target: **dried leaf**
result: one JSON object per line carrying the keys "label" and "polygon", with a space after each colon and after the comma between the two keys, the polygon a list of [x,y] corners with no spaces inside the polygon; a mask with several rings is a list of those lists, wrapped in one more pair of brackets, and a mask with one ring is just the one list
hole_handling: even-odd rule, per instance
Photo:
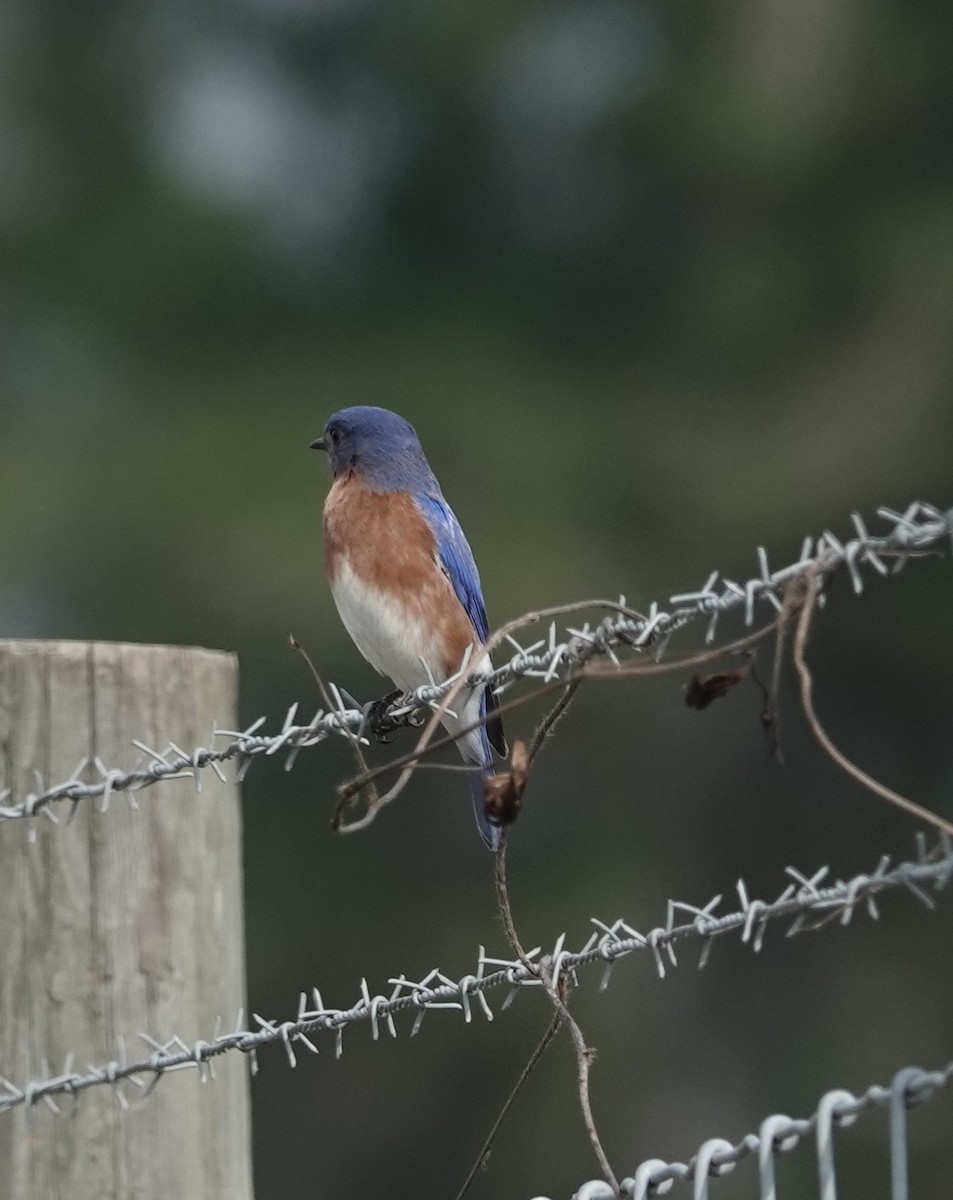
{"label": "dried leaf", "polygon": [[715,674],[704,677],[694,674],[685,692],[685,703],[690,707],[700,710],[705,708],[716,699],[724,696],[733,688],[743,681],[748,674],[749,668],[745,667],[739,670]]}
{"label": "dried leaf", "polygon": [[485,811],[496,824],[507,825],[515,821],[521,808],[523,793],[528,782],[529,760],[526,744],[521,740],[515,739],[512,746],[509,771],[487,777],[484,782]]}

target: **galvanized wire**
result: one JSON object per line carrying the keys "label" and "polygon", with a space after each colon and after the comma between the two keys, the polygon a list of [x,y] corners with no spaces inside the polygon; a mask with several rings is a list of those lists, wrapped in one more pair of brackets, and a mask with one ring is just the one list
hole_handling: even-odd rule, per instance
{"label": "galvanized wire", "polygon": [[[111,1085],[121,1106],[130,1103],[123,1089],[127,1082],[147,1093],[165,1073],[191,1068],[212,1076],[214,1058],[234,1050],[248,1055],[254,1071],[258,1049],[281,1043],[292,1068],[301,1049],[319,1053],[311,1034],[333,1033],[336,1055],[342,1052],[344,1031],[350,1025],[367,1022],[376,1041],[383,1029],[396,1038],[398,1015],[413,1012],[412,1037],[428,1012],[455,1010],[469,1023],[476,1008],[489,1021],[494,1017],[485,994],[492,988],[509,987],[503,1009],[525,988],[542,986],[541,978],[518,959],[488,956],[481,945],[475,971],[455,980],[436,967],[418,982],[402,974],[388,981],[390,991],[371,994],[366,979],[361,979],[359,999],[345,1009],[325,1006],[319,988],[300,995],[296,1017],[274,1021],[253,1014],[254,1028],[247,1027],[240,1012],[231,1031],[216,1028],[209,1039],[189,1044],[175,1034],[163,1042],[144,1032],[137,1035],[150,1051],[143,1057],[130,1057],[123,1042],[112,1062],[76,1071],[71,1054],[59,1072],[20,1085],[0,1076],[0,1113],[41,1101],[57,1112],[54,1096],[74,1096],[94,1086]],[[829,883],[826,866],[808,876],[789,866],[786,886],[774,900],[753,899],[741,879],[736,886],[738,907],[724,913],[721,895],[701,906],[670,900],[665,924],[641,933],[621,918],[609,923],[593,919],[594,930],[577,950],[568,949],[562,933],[544,956],[538,947],[528,953],[529,961],[546,966],[546,974],[556,985],[561,975],[598,963],[604,968],[600,989],[607,987],[615,961],[637,951],[649,951],[660,976],[676,965],[675,943],[700,940],[699,968],[705,965],[716,937],[739,932],[742,942],[759,952],[769,923],[791,919],[786,936],[818,929],[835,920],[848,925],[859,906],[876,920],[878,895],[904,888],[930,909],[936,905],[931,892],[943,889],[953,875],[953,842],[944,835],[930,850],[920,835],[915,859],[891,867],[884,857],[871,872]]]}
{"label": "galvanized wire", "polygon": [[[633,1200],[645,1200],[668,1192],[676,1181],[693,1181],[693,1200],[710,1200],[709,1180],[731,1173],[739,1162],[752,1155],[758,1159],[759,1200],[776,1200],[775,1161],[778,1155],[793,1151],[807,1136],[814,1136],[818,1175],[819,1200],[837,1200],[837,1181],[834,1154],[834,1130],[853,1124],[861,1113],[874,1106],[889,1107],[890,1140],[891,1200],[909,1200],[907,1137],[907,1110],[930,1099],[939,1089],[946,1088],[953,1077],[953,1061],[939,1070],[927,1071],[917,1067],[906,1067],[896,1072],[889,1086],[872,1085],[858,1096],[842,1088],[829,1091],[821,1097],[811,1117],[798,1119],[775,1113],[762,1120],[758,1133],[749,1133],[736,1143],[720,1138],[707,1139],[687,1162],[670,1162],[654,1158],[643,1161],[633,1175],[620,1181],[621,1194]],[[616,1200],[616,1194],[604,1180],[591,1180],[578,1189],[572,1200]],[[534,1200],[548,1200],[538,1195]]]}
{"label": "galvanized wire", "polygon": [[[758,573],[740,584],[714,570],[699,589],[670,596],[667,609],[653,601],[645,617],[618,610],[626,605],[594,600],[590,607],[616,609],[598,623],[566,628],[561,637],[552,623],[547,637],[525,647],[507,637],[517,653],[491,673],[469,673],[473,681],[489,681],[499,694],[523,678],[547,681],[570,678],[579,665],[598,655],[619,666],[621,654],[643,653],[651,645],[660,656],[672,634],[700,617],[707,617],[706,642],[712,643],[721,615],[741,608],[746,626],[752,626],[758,602],[779,611],[783,586],[810,569],[825,577],[845,566],[855,592],[863,591],[862,568],[868,567],[883,575],[895,574],[911,556],[936,549],[953,537],[953,512],[915,501],[902,513],[882,507],[876,513],[890,527],[883,535],[871,536],[859,514],[852,514],[855,536],[843,542],[829,532],[804,540],[798,560],[772,572],[764,547],[757,547]],[[42,815],[56,822],[55,806],[64,801],[77,803],[97,798],[105,811],[113,793],[123,793],[135,808],[134,793],[161,781],[191,777],[200,790],[202,772],[209,768],[224,779],[222,764],[237,759],[241,778],[255,759],[285,753],[285,768],[290,770],[299,752],[322,744],[333,736],[362,737],[375,704],[358,703],[346,690],[330,685],[333,708],[319,711],[307,724],[296,723],[298,704],[290,706],[278,733],[260,733],[267,719],[261,716],[241,732],[212,726],[208,745],[186,750],[172,743],[159,751],[135,741],[144,758],[142,764],[129,772],[109,767],[97,758],[81,760],[69,779],[48,788],[40,779],[36,789],[14,803],[10,789],[0,792],[0,822]],[[436,707],[458,679],[426,684],[383,711],[392,723],[408,722],[420,707]]]}

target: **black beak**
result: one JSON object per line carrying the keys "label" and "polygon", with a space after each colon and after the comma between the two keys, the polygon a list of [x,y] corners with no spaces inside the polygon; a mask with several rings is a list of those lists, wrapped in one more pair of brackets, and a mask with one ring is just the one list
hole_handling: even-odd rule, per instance
{"label": "black beak", "polygon": [[326,442],[323,436],[316,439],[310,443],[310,448],[317,450],[327,450]]}

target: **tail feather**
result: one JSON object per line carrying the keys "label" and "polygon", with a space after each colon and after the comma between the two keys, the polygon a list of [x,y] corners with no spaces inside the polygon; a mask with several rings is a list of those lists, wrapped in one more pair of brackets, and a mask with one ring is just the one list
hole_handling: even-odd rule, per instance
{"label": "tail feather", "polygon": [[481,703],[481,714],[487,717],[486,724],[486,729],[489,741],[495,750],[500,756],[505,758],[508,753],[508,748],[501,717],[499,713],[499,698],[486,686]]}
{"label": "tail feather", "polygon": [[470,783],[474,814],[479,833],[484,843],[490,851],[496,852],[499,847],[502,833],[502,826],[490,820],[486,812],[483,783],[485,778],[495,774],[494,767],[488,766],[481,772],[474,770],[470,775]]}

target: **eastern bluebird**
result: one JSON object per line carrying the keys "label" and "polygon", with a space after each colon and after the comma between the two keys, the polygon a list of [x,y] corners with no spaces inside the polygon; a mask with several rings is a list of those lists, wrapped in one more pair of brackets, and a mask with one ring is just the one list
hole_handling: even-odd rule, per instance
{"label": "eastern bluebird", "polygon": [[[490,633],[478,573],[468,542],[427,461],[413,426],[401,416],[382,408],[363,406],[344,409],[332,415],[312,448],[326,450],[334,478],[323,509],[326,570],[335,604],[346,630],[365,659],[406,693],[433,680],[440,682],[459,670],[470,647],[470,670],[487,670],[491,663],[484,647]],[[481,769],[471,772],[471,792],[478,829],[487,847],[497,850],[501,829],[486,815],[482,778],[494,775],[491,747],[504,756],[507,749],[496,697],[486,686],[462,689],[441,721],[451,735],[485,717],[485,723],[456,742],[464,761]]]}

